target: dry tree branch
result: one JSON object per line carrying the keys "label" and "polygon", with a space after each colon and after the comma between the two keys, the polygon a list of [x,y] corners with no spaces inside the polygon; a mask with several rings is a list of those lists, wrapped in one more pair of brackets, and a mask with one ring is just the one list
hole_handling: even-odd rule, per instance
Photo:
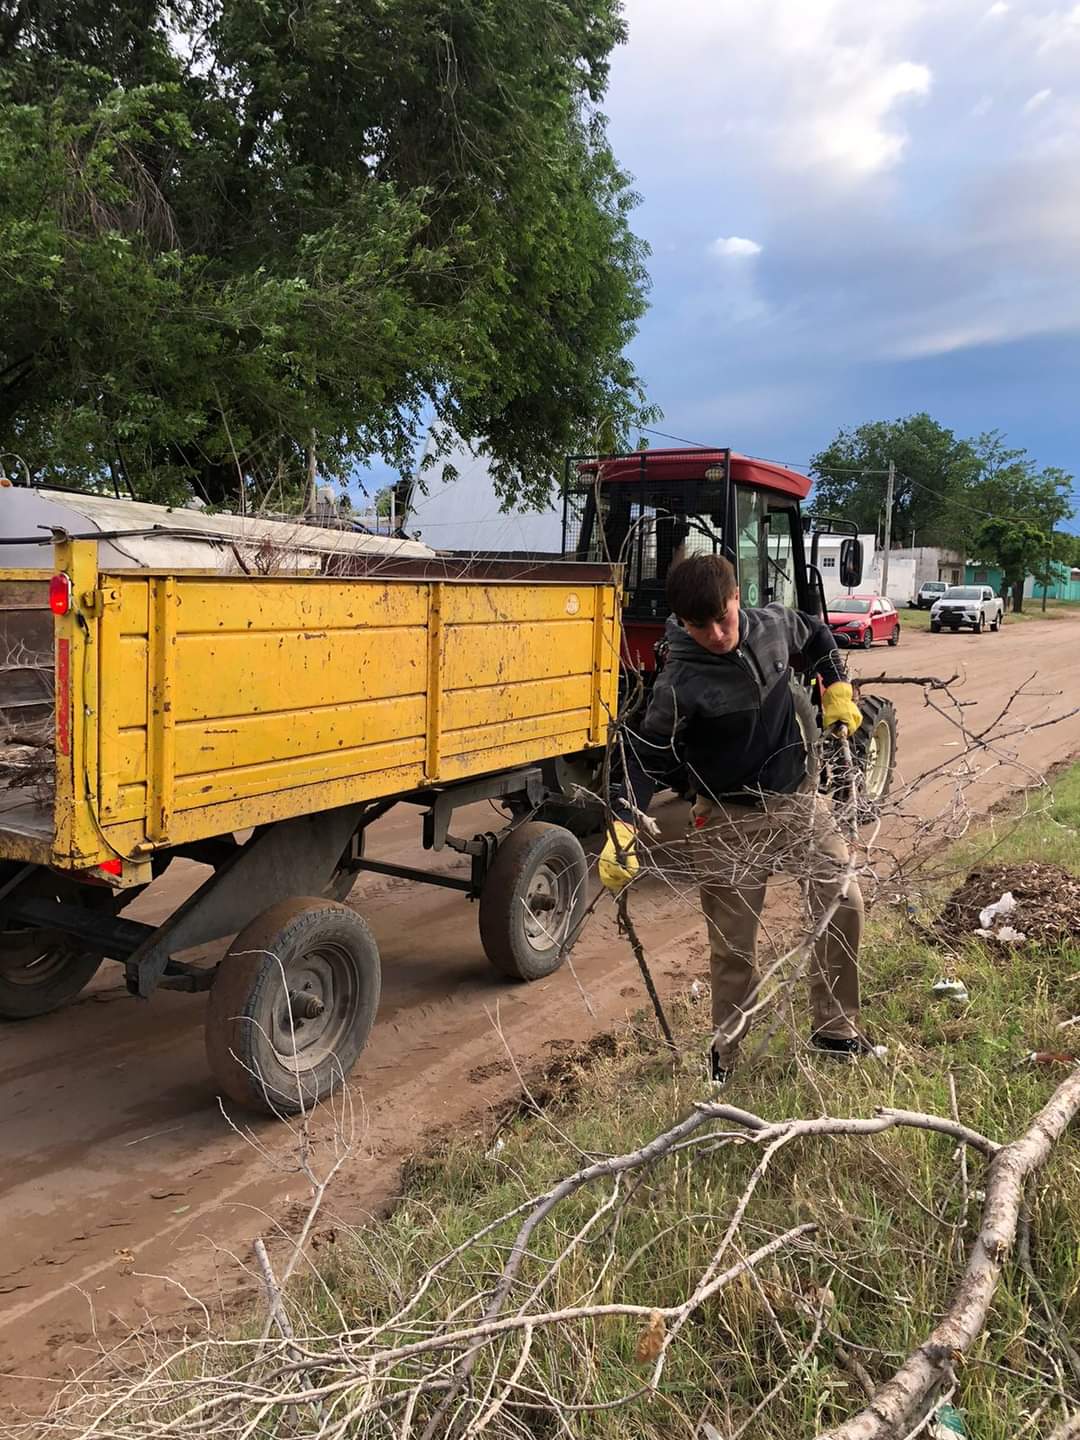
{"label": "dry tree branch", "polygon": [[980,1233],[970,1251],[965,1271],[943,1320],[885,1384],[879,1387],[871,1404],[840,1426],[821,1435],[820,1440],[886,1440],[918,1420],[983,1329],[1002,1268],[1014,1247],[1026,1181],[1045,1163],[1053,1147],[1080,1110],[1080,1069],[1076,1069],[1059,1087],[1022,1136],[999,1149],[989,1164]]}

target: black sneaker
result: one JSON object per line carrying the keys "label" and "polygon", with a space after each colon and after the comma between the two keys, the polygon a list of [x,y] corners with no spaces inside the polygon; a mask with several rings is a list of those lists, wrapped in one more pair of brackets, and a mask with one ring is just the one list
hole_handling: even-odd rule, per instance
{"label": "black sneaker", "polygon": [[710,1078],[713,1084],[723,1086],[729,1081],[734,1069],[734,1065],[730,1063],[723,1063],[715,1050],[710,1046],[709,1056]]}
{"label": "black sneaker", "polygon": [[810,1039],[811,1046],[824,1053],[840,1058],[853,1060],[876,1054],[876,1047],[862,1036],[838,1037],[820,1033],[813,1033]]}

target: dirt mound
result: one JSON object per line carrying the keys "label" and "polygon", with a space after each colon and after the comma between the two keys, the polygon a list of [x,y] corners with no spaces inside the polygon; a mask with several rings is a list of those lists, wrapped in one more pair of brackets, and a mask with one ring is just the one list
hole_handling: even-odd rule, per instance
{"label": "dirt mound", "polygon": [[1006,892],[1011,892],[1016,902],[1016,908],[1008,915],[992,921],[990,928],[995,930],[1006,923],[1029,940],[1056,942],[1069,937],[1080,940],[1080,878],[1056,865],[1033,862],[1019,865],[992,865],[976,868],[951,895],[942,910],[937,929],[948,940],[958,944],[971,937],[982,927],[979,912],[999,901]]}

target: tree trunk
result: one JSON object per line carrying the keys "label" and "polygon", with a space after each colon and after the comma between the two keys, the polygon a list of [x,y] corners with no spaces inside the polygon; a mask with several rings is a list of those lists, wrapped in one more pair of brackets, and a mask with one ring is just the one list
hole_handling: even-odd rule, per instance
{"label": "tree trunk", "polygon": [[1012,582],[1013,608],[1014,613],[1022,613],[1023,601],[1024,580],[1022,579]]}

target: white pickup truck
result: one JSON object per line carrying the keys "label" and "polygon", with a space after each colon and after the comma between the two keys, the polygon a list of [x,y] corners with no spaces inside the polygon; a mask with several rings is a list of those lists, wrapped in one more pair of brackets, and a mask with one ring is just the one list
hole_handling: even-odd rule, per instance
{"label": "white pickup truck", "polygon": [[967,626],[980,634],[988,628],[992,631],[999,631],[1003,620],[1005,602],[988,586],[952,586],[931,606],[930,631],[936,633],[944,628],[954,631]]}

